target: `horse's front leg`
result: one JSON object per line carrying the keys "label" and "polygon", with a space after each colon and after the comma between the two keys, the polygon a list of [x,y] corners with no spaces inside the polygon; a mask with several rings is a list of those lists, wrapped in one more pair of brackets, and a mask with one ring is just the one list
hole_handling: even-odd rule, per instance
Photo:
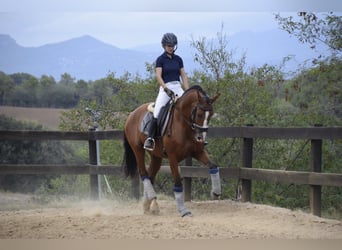
{"label": "horse's front leg", "polygon": [[142,176],[142,180],[144,189],[144,200],[143,205],[144,213],[146,214],[151,212],[153,214],[158,215],[160,211],[159,206],[157,202],[157,196],[155,191],[153,187],[154,180],[158,171],[159,171],[162,159],[158,157],[151,155],[151,159],[150,166],[148,170],[148,175]]}
{"label": "horse's front leg", "polygon": [[221,184],[219,170],[218,166],[211,162],[208,163],[208,164],[211,181],[212,185],[211,194],[212,199],[220,199],[221,197]]}
{"label": "horse's front leg", "polygon": [[194,157],[201,162],[209,168],[209,172],[211,179],[212,187],[211,191],[211,195],[212,199],[220,199],[221,195],[221,183],[219,171],[219,167],[214,163],[210,161],[209,157],[206,151],[203,151],[202,153]]}
{"label": "horse's front leg", "polygon": [[181,179],[178,167],[178,162],[175,160],[171,160],[169,159],[170,166],[172,175],[174,180],[174,186],[173,190],[175,197],[177,208],[178,211],[182,217],[187,216],[192,216],[191,212],[186,208],[184,201],[183,188]]}

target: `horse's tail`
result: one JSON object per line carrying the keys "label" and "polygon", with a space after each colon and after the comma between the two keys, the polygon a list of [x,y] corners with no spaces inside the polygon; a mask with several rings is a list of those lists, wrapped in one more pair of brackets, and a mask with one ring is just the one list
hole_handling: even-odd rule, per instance
{"label": "horse's tail", "polygon": [[127,178],[128,176],[132,178],[136,176],[137,172],[137,165],[136,158],[132,149],[128,141],[125,132],[124,135],[124,163],[123,168],[124,166],[124,172]]}

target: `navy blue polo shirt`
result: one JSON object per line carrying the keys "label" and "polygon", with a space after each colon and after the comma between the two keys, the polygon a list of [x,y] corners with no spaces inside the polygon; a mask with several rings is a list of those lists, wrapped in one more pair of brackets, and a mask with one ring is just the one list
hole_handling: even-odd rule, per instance
{"label": "navy blue polo shirt", "polygon": [[161,67],[162,69],[162,78],[166,84],[167,83],[173,81],[180,81],[180,69],[184,67],[182,58],[179,56],[175,54],[171,58],[167,56],[166,52],[165,52],[157,58],[156,63],[156,67]]}

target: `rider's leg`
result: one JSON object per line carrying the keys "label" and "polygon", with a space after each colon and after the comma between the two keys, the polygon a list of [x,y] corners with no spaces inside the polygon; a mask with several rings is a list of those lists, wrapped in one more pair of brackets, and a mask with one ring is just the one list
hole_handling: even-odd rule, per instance
{"label": "rider's leg", "polygon": [[153,117],[151,121],[151,124],[149,129],[148,138],[145,140],[144,145],[144,149],[152,151],[154,148],[154,140],[156,132],[157,123],[157,119]]}
{"label": "rider's leg", "polygon": [[157,126],[157,119],[160,111],[163,106],[168,102],[170,98],[167,95],[162,87],[160,87],[158,95],[156,99],[155,104],[152,122],[151,125],[148,136],[144,143],[144,149],[152,151],[154,148],[154,143],[155,145],[154,139]]}

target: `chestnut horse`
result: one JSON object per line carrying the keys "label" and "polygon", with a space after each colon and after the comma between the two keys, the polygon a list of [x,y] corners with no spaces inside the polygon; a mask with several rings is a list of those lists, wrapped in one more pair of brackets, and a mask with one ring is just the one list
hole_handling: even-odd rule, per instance
{"label": "chestnut horse", "polygon": [[211,196],[218,198],[221,194],[221,186],[218,166],[211,162],[205,147],[205,140],[208,129],[208,124],[213,114],[213,109],[212,105],[220,94],[216,94],[213,98],[208,97],[204,90],[200,86],[196,85],[185,91],[183,95],[175,101],[174,105],[170,113],[170,118],[166,127],[166,133],[155,140],[155,147],[153,151],[148,151],[150,154],[150,163],[148,171],[145,165],[145,152],[143,145],[146,138],[145,134],[141,132],[140,125],[147,112],[149,112],[147,108],[149,104],[143,104],[132,112],[128,117],[125,125],[124,134],[125,159],[126,163],[124,167],[126,175],[133,177],[137,174],[137,169],[143,183],[144,192],[144,212],[148,213],[159,214],[159,207],[156,198],[156,193],[153,187],[153,183],[157,173],[160,169],[163,158],[167,158],[170,166],[174,182],[174,193],[178,210],[181,216],[191,216],[191,212],[186,208],[184,204],[182,184],[178,163],[187,157],[193,157],[208,167],[212,185]]}

